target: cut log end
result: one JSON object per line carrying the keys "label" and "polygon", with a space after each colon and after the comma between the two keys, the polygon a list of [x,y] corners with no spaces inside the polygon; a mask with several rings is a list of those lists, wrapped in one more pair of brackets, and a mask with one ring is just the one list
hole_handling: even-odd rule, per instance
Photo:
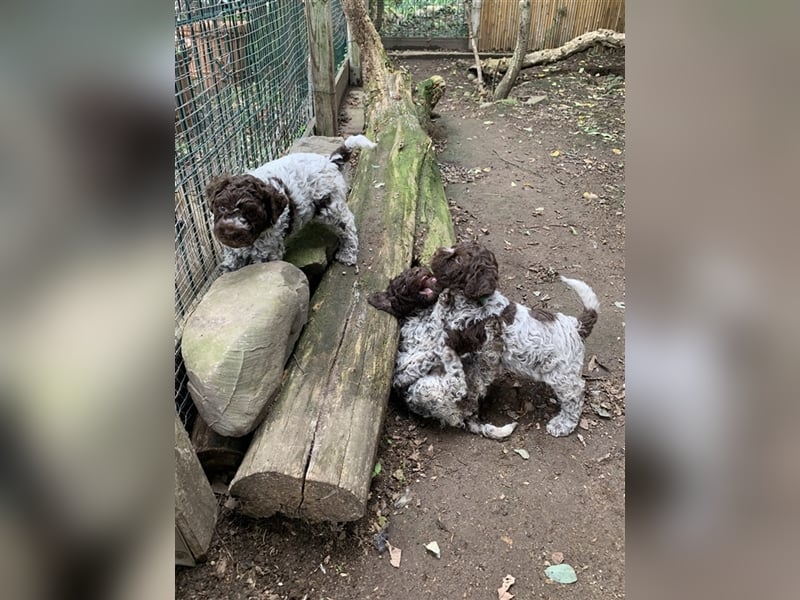
{"label": "cut log end", "polygon": [[354,493],[331,483],[323,482],[316,482],[307,480],[305,485],[304,496],[299,513],[303,518],[313,521],[322,521],[347,522],[359,519],[366,513],[366,494]]}
{"label": "cut log end", "polygon": [[229,489],[230,495],[240,501],[238,509],[242,514],[256,518],[269,517],[279,513],[292,517],[299,517],[299,509],[302,499],[302,480],[295,476],[268,471],[269,472],[258,472],[234,480]]}

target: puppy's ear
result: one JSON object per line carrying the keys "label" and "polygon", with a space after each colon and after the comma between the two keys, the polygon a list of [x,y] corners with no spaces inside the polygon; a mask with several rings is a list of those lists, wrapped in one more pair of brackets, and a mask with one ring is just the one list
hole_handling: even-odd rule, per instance
{"label": "puppy's ear", "polygon": [[478,299],[492,294],[496,289],[496,282],[491,278],[484,276],[487,274],[479,274],[469,277],[464,288],[464,294],[471,299]]}
{"label": "puppy's ear", "polygon": [[215,201],[220,192],[226,188],[231,182],[231,177],[228,175],[223,175],[215,178],[208,184],[205,190],[205,197],[213,211]]}
{"label": "puppy's ear", "polygon": [[396,317],[398,317],[392,306],[387,293],[385,292],[378,292],[369,295],[367,299],[369,304],[377,309],[388,313]]}
{"label": "puppy's ear", "polygon": [[254,177],[249,182],[252,187],[252,194],[259,199],[263,203],[269,222],[270,227],[277,223],[284,210],[289,204],[289,200],[283,192],[276,188],[263,182],[263,181]]}
{"label": "puppy's ear", "polygon": [[492,261],[493,264],[484,264],[479,268],[472,270],[466,279],[464,290],[465,295],[469,298],[474,299],[478,299],[493,294],[497,288],[499,274],[496,262]]}

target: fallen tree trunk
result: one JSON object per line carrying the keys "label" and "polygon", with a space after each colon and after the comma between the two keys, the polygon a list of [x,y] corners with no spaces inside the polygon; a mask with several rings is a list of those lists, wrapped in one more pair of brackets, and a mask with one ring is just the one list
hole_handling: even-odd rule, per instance
{"label": "fallen tree trunk", "polygon": [[[599,29],[574,38],[558,48],[540,50],[525,55],[522,64],[523,69],[539,65],[552,63],[565,58],[576,53],[584,51],[595,45],[601,45],[609,47],[620,48],[625,47],[625,33],[618,33],[612,30],[604,29]],[[493,75],[502,74],[508,69],[510,62],[509,57],[499,59],[486,59],[482,64],[484,72]]]}
{"label": "fallen tree trunk", "polygon": [[[328,269],[311,301],[311,313],[275,404],[258,429],[229,490],[240,501],[240,511],[251,516],[268,516],[277,512],[313,520],[348,521],[363,517],[387,402],[398,339],[398,323],[394,318],[367,305],[367,294],[385,288],[387,281],[410,264],[415,241],[428,253],[432,244],[450,243],[453,239],[447,204],[431,141],[420,123],[409,76],[391,66],[378,37],[359,0],[344,0],[344,7],[353,35],[360,48],[368,103],[366,111],[367,135],[379,144],[375,150],[362,151],[349,199],[361,240],[359,272],[336,265]],[[418,219],[424,232],[415,237]]]}

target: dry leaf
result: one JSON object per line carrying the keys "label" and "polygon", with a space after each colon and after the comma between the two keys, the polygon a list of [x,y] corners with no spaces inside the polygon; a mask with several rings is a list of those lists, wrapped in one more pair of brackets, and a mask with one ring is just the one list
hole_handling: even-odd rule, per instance
{"label": "dry leaf", "polygon": [[227,569],[228,559],[224,554],[217,562],[215,566],[215,573],[216,577],[221,578],[225,575]]}
{"label": "dry leaf", "polygon": [[441,558],[441,554],[439,546],[436,541],[432,541],[424,546],[426,550],[433,554],[437,559]]}
{"label": "dry leaf", "polygon": [[508,592],[509,588],[515,583],[515,578],[510,575],[506,575],[503,579],[501,587],[497,589],[498,595],[498,600],[510,600],[515,597]]}
{"label": "dry leaf", "polygon": [[394,567],[399,569],[402,554],[402,550],[393,546],[387,541],[387,545],[390,553],[390,564]]}

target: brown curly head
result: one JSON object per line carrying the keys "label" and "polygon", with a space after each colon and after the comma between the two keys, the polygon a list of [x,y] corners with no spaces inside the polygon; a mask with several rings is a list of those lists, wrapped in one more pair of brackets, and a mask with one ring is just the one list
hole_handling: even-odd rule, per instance
{"label": "brown curly head", "polygon": [[251,175],[236,175],[217,177],[206,188],[206,197],[214,217],[214,233],[219,242],[226,246],[237,248],[249,246],[267,229],[276,223],[281,214],[289,204],[289,200],[284,193],[263,181]]}
{"label": "brown curly head", "polygon": [[475,242],[460,242],[450,248],[439,248],[434,254],[431,261],[431,268],[441,290],[448,288],[461,292],[468,298],[475,300],[488,296],[495,292],[498,283],[499,273],[498,265],[494,254],[487,248]]}
{"label": "brown curly head", "polygon": [[417,311],[425,308],[435,303],[438,297],[436,289],[436,280],[428,269],[420,266],[408,268],[389,282],[386,292],[372,293],[368,298],[368,302],[374,307],[389,313],[398,318],[408,317]]}

